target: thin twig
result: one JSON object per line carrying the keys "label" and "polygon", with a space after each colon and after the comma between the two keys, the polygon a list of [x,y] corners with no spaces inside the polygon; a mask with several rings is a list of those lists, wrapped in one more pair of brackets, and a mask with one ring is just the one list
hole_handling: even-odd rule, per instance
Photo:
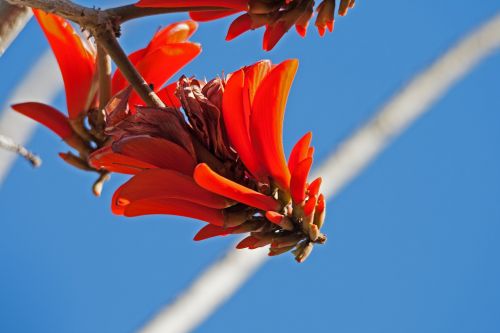
{"label": "thin twig", "polygon": [[118,18],[118,22],[122,23],[138,18],[156,15],[173,13],[177,13],[195,11],[201,11],[222,10],[226,8],[221,7],[214,7],[210,6],[204,7],[191,7],[163,8],[159,8],[137,7],[133,5],[126,5],[124,6],[111,8],[104,10],[106,12]]}
{"label": "thin twig", "polygon": [[98,45],[102,46],[111,57],[123,74],[148,106],[165,107],[163,103],[136,69],[130,61],[116,39],[116,37],[119,33],[119,26],[117,26],[116,17],[105,11],[78,5],[68,0],[6,0],[11,4],[27,6],[43,10],[47,12],[54,13],[78,24],[84,29],[88,30],[94,37]]}
{"label": "thin twig", "polygon": [[97,52],[98,68],[99,94],[99,109],[102,110],[107,104],[111,97],[111,73],[112,75],[111,59],[104,49],[98,44]]}
{"label": "thin twig", "polygon": [[141,98],[145,101],[148,106],[165,107],[165,105],[148,84],[129,60],[126,54],[118,42],[113,32],[109,30],[105,30],[102,34],[99,30],[94,33],[94,35],[97,44],[104,48],[111,57],[124,76],[137,92]]}
{"label": "thin twig", "polygon": [[39,157],[28,150],[23,146],[14,142],[13,140],[5,136],[0,134],[0,148],[16,153],[20,156],[24,158],[29,162],[30,162],[33,167],[39,167],[42,162]]}

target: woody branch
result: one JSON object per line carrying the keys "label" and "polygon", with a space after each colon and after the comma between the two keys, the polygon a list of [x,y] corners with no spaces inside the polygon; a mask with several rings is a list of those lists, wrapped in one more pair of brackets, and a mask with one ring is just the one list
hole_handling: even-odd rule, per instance
{"label": "woody branch", "polygon": [[[128,20],[151,15],[192,10],[190,7],[170,9],[141,8],[130,5],[112,8],[103,10],[95,8],[91,8],[79,5],[67,0],[7,0],[10,4],[35,8],[40,9],[47,12],[56,14],[78,24],[95,38],[96,42],[113,60],[117,66],[142,99],[150,106],[164,107],[164,104],[155,93],[129,60],[126,54],[118,43],[117,38],[120,34],[120,24]],[[205,8],[197,8],[197,10],[221,9],[217,7],[207,7]]]}

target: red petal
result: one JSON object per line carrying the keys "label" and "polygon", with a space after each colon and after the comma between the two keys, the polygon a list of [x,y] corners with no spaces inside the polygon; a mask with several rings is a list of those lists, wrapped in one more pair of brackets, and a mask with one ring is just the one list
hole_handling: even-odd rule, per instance
{"label": "red petal", "polygon": [[250,125],[251,141],[257,154],[264,163],[264,166],[277,184],[283,189],[288,189],[290,180],[290,173],[287,166],[284,154],[282,138],[283,124],[285,108],[288,95],[292,82],[298,66],[298,60],[287,60],[276,66],[265,78],[260,85],[256,94],[252,110]]}
{"label": "red petal", "polygon": [[202,163],[197,165],[194,172],[194,178],[197,184],[207,190],[220,195],[236,201],[265,211],[272,210],[280,210],[280,203],[273,198],[236,183],[215,173],[207,164]]}
{"label": "red petal", "polygon": [[260,85],[264,79],[269,73],[271,71],[272,65],[269,60],[262,60],[250,66],[244,68],[245,72],[245,89],[244,87],[245,92],[248,92],[248,98],[250,102],[251,106],[253,106],[254,101],[256,93]]}
{"label": "red petal", "polygon": [[141,172],[117,189],[114,195],[112,203],[112,208],[113,212],[118,213],[123,212],[127,205],[139,200],[166,198],[185,200],[205,206],[218,209],[228,207],[228,201],[224,198],[205,190],[196,184],[192,178],[172,170],[158,169],[150,169]]}
{"label": "red petal", "polygon": [[184,20],[186,21],[177,22],[169,25],[157,32],[153,37],[151,41],[148,46],[148,50],[151,51],[157,48],[165,46],[166,44],[175,43],[179,43],[186,42],[196,31],[198,27],[197,23],[191,20]]}
{"label": "red petal", "polygon": [[176,108],[180,108],[181,106],[180,100],[179,100],[175,94],[175,92],[177,88],[177,81],[166,86],[157,92],[158,97],[164,102],[166,106]]}
{"label": "red petal", "polygon": [[308,132],[296,143],[291,152],[288,161],[288,166],[290,173],[293,173],[294,169],[298,163],[308,157],[307,155],[309,146],[312,138],[312,133]]}
{"label": "red petal", "polygon": [[218,236],[225,236],[231,233],[232,228],[225,228],[210,224],[208,224],[198,231],[194,238],[195,241],[205,240],[206,239]]}
{"label": "red petal", "polygon": [[200,22],[204,22],[214,20],[235,14],[241,11],[239,10],[213,10],[211,11],[202,11],[190,12],[189,14],[190,18],[196,21]]}
{"label": "red petal", "polygon": [[248,31],[252,29],[252,19],[250,15],[246,13],[245,13],[234,20],[231,24],[228,30],[226,37],[226,41],[229,41]]}
{"label": "red petal", "polygon": [[302,202],[306,197],[307,179],[312,163],[312,158],[307,158],[299,163],[298,163],[292,174],[290,184],[290,190],[292,198],[294,203],[298,204]]}
{"label": "red petal", "polygon": [[91,91],[95,68],[95,56],[84,45],[80,37],[74,30],[69,23],[59,16],[48,14],[39,10],[33,10],[34,14],[43,30],[53,51],[59,65],[62,75],[65,87],[69,118],[76,118],[81,112],[85,111],[90,103],[93,96],[89,98]]}
{"label": "red petal", "polygon": [[89,157],[89,164],[93,167],[97,169],[105,169],[112,172],[128,174],[136,174],[146,169],[156,168],[156,166],[133,158],[131,157],[114,152],[113,151],[111,146],[106,146],[92,153]]}
{"label": "red petal", "polygon": [[271,222],[275,224],[280,225],[282,220],[284,217],[285,216],[277,212],[271,211],[267,211],[265,214],[266,218]]}
{"label": "red petal", "polygon": [[196,163],[191,155],[185,149],[174,143],[164,139],[145,136],[135,136],[122,139],[116,142],[112,146],[114,152],[122,154],[155,166],[159,168],[175,170],[189,176],[192,175]]}
{"label": "red petal", "polygon": [[286,23],[282,21],[278,21],[278,22],[272,25],[267,26],[266,30],[264,34],[263,44],[263,48],[265,51],[269,51],[273,49],[274,47],[283,36],[289,29],[288,27],[287,29]]}
{"label": "red petal", "polygon": [[[136,67],[139,72],[149,84],[152,84],[155,90],[159,90],[160,87],[177,72],[196,57],[201,52],[201,48],[199,44],[185,42],[187,43],[172,43],[150,52],[136,64]],[[136,93],[134,92],[130,98],[130,104],[133,105],[140,104],[144,105],[144,103]]]}
{"label": "red petal", "polygon": [[243,91],[245,75],[243,70],[239,70],[231,75],[226,84],[223,96],[223,109],[222,111],[224,123],[231,143],[240,156],[241,159],[249,171],[257,178],[262,178],[264,173],[250,140],[249,127],[250,112],[249,108],[244,108]]}
{"label": "red petal", "polygon": [[222,210],[211,208],[187,201],[183,200],[166,198],[160,198],[156,199],[144,199],[133,202],[126,206],[123,212],[123,216],[132,217],[146,215],[152,215],[161,214],[182,216],[205,221],[211,224],[211,225],[222,226],[224,221],[224,216]]}
{"label": "red petal", "polygon": [[238,249],[250,248],[258,242],[259,242],[259,239],[252,236],[248,236],[237,244],[236,247]]}
{"label": "red petal", "polygon": [[309,198],[306,202],[303,208],[304,212],[304,215],[307,217],[314,213],[317,201],[316,197],[312,196],[314,197],[309,197]]}
{"label": "red petal", "polygon": [[44,125],[64,140],[72,136],[73,135],[73,131],[66,116],[56,109],[45,104],[34,102],[29,102],[12,105],[11,107],[16,111]]}
{"label": "red petal", "polygon": [[247,11],[248,7],[248,0],[188,0],[190,1],[182,0],[141,0],[134,5],[140,7],[157,7],[174,8],[197,7],[222,7],[243,10]]}
{"label": "red petal", "polygon": [[[112,78],[112,94],[114,95],[121,91],[130,85],[121,72],[120,69],[117,69],[114,74]],[[135,65],[147,54],[148,49],[147,47],[142,49],[141,49],[134,52],[129,55],[128,57],[131,63]]]}
{"label": "red petal", "polygon": [[314,196],[318,195],[322,181],[322,179],[321,177],[317,177],[308,187],[308,192],[309,196]]}

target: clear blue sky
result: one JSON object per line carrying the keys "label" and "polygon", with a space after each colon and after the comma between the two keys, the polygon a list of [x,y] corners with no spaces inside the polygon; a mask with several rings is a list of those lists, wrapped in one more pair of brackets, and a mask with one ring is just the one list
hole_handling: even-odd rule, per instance
{"label": "clear blue sky", "polygon": [[[308,262],[298,266],[288,254],[271,260],[228,302],[198,329],[195,333],[224,332],[334,332],[341,333],[500,332],[500,204],[500,97],[500,55],[498,51],[456,86],[337,197],[330,201],[326,229],[330,239],[326,246],[316,248]],[[49,130],[39,128],[28,146],[44,158],[43,168],[35,170],[19,159],[0,191],[0,332],[105,333],[133,332],[161,306],[167,303],[235,240],[230,237],[197,243],[190,241],[201,222],[165,216],[128,219],[111,215],[109,208],[110,195],[124,177],[114,177],[99,200],[90,195],[92,176],[73,170],[60,161],[55,153],[68,150]],[[276,62],[292,57],[300,58],[300,68],[287,106],[285,140],[287,150],[305,131],[313,130],[318,163],[344,138],[361,124],[417,72],[425,67],[465,33],[500,11],[500,2],[491,0],[473,2],[445,0],[431,2],[402,0],[360,1],[347,17],[337,19],[335,32],[320,40],[312,30],[304,41],[291,32],[270,54],[260,50],[262,31],[249,33],[228,44],[223,40],[229,20],[203,24],[192,39],[203,44],[204,53],[184,70],[185,74],[208,78],[267,57]],[[35,22],[31,22],[16,42],[0,60],[0,104],[47,46]],[[185,16],[153,17],[125,25],[122,40],[128,51],[143,46],[158,27]],[[118,4],[126,1],[87,1],[88,5]],[[63,95],[55,104],[64,109]]]}

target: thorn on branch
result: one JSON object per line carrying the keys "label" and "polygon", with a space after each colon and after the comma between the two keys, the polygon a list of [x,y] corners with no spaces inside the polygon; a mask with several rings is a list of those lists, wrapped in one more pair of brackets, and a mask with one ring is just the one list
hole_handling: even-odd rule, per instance
{"label": "thorn on branch", "polygon": [[25,159],[30,162],[33,167],[39,167],[43,161],[39,157],[31,152],[23,146],[14,142],[13,140],[3,135],[0,135],[0,148],[10,151],[17,154]]}

